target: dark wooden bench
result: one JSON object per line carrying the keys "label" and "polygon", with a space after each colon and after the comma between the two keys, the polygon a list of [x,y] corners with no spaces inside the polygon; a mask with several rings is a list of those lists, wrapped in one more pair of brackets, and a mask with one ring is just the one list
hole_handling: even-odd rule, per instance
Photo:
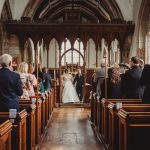
{"label": "dark wooden bench", "polygon": [[119,150],[149,150],[150,148],[150,139],[149,141],[150,133],[150,106],[146,105],[141,105],[143,106],[137,105],[133,106],[131,106],[123,107],[123,108],[119,110],[118,114],[119,118]]}
{"label": "dark wooden bench", "polygon": [[[118,113],[119,109],[117,108],[116,103],[109,103],[108,107],[109,111],[109,140],[108,138],[109,148],[111,150],[118,150],[119,148],[119,120]],[[130,103],[131,104],[127,103],[129,104],[126,103],[123,103],[122,106],[122,108],[139,106],[140,105],[140,106],[144,105],[145,107],[145,104],[134,104]]]}
{"label": "dark wooden bench", "polygon": [[46,122],[47,124],[46,115],[46,107],[47,109],[46,105],[46,101],[44,93],[43,96],[41,94],[40,99],[42,100],[41,107],[41,134],[44,133]]}
{"label": "dark wooden bench", "polygon": [[142,103],[142,100],[140,99],[102,99],[101,103],[101,107],[100,105],[99,109],[103,109],[98,111],[102,113],[100,114],[99,115],[99,116],[101,119],[100,125],[101,129],[101,134],[104,141],[107,147],[109,147],[108,138],[109,140],[109,112],[108,105],[110,102],[115,103],[133,103],[135,104]]}
{"label": "dark wooden bench", "polygon": [[0,120],[0,150],[11,150],[11,138],[12,124],[8,119],[7,121],[1,122]]}
{"label": "dark wooden bench", "polygon": [[50,111],[49,106],[50,108],[49,103],[49,96],[47,91],[45,94],[45,118],[46,122],[45,120],[45,126],[46,126],[49,120],[50,113],[49,109]]}
{"label": "dark wooden bench", "polygon": [[[26,150],[26,120],[27,114],[26,110],[22,110],[21,112],[18,112],[16,118],[14,120],[12,131],[12,150]],[[0,120],[4,120],[9,119],[9,112],[0,112]]]}
{"label": "dark wooden bench", "polygon": [[96,117],[97,113],[97,100],[98,102],[97,98],[96,93],[92,93],[91,100],[91,121],[95,126],[96,121],[97,122],[96,118],[97,120],[97,115]]}

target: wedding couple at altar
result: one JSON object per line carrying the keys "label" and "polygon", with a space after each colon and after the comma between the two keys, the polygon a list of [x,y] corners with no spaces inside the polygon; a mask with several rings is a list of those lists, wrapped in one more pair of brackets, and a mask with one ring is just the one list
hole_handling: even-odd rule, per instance
{"label": "wedding couple at altar", "polygon": [[68,69],[65,69],[65,70],[62,76],[62,83],[63,87],[62,94],[62,103],[71,103],[82,102],[83,94],[83,92],[84,78],[81,72],[81,70],[82,69],[78,68],[77,73],[73,79],[73,76],[69,73]]}

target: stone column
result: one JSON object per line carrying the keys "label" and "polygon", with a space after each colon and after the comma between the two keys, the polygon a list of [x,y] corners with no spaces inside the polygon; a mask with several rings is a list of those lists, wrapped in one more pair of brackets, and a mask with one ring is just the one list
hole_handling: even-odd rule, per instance
{"label": "stone column", "polygon": [[19,37],[19,52],[21,57],[19,57],[19,61],[21,62],[24,61],[25,56],[24,52],[25,53],[24,51],[25,39],[24,37]]}

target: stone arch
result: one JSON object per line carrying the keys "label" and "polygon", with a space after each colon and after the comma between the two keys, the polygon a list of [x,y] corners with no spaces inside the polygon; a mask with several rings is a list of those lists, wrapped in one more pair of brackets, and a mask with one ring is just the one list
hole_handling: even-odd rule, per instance
{"label": "stone arch", "polygon": [[[150,35],[149,32],[150,34],[150,1],[148,0],[142,0],[142,1],[139,13],[138,20],[139,18],[138,25],[138,45],[139,49],[137,51],[137,55],[138,55],[147,62],[148,57],[150,57],[150,48],[148,48],[146,42],[147,44],[147,41],[149,44],[150,40],[149,41],[146,40],[148,39],[150,39],[146,37]],[[140,52],[143,51],[143,53]]]}

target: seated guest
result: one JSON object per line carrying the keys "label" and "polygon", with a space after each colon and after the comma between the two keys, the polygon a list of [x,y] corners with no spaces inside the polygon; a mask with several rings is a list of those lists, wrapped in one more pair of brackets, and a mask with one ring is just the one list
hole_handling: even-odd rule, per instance
{"label": "seated guest", "polygon": [[31,95],[30,94],[31,86],[33,88],[32,82],[34,81],[31,81],[30,74],[28,72],[28,64],[26,62],[22,62],[22,64],[21,62],[18,69],[18,73],[19,72],[23,87],[23,93],[21,97],[22,98],[29,99],[30,96],[33,96]]}
{"label": "seated guest", "polygon": [[126,98],[125,94],[126,96],[125,92],[126,94],[125,87],[126,83],[125,82],[125,74],[130,68],[129,64],[125,63],[124,65],[124,63],[120,63],[119,65],[120,67],[120,71],[121,75],[120,73],[121,79],[121,86],[122,98]]}
{"label": "seated guest", "polygon": [[124,84],[125,88],[124,86],[125,94],[126,98],[133,99],[141,98],[143,97],[144,87],[140,85],[140,80],[142,73],[142,69],[139,65],[139,58],[137,57],[132,57],[131,60],[131,64],[130,62],[131,68],[131,69],[126,72],[124,78]]}
{"label": "seated guest", "polygon": [[18,96],[21,96],[23,93],[21,80],[19,74],[15,73],[16,72],[11,71],[12,67],[12,58],[11,56],[7,54],[3,54],[0,58],[0,63],[1,67],[0,72],[0,112],[6,112],[10,110],[8,109],[16,109],[18,112],[19,110]]}
{"label": "seated guest", "polygon": [[108,74],[107,83],[104,83],[107,81],[104,80],[101,86],[102,93],[101,98],[105,98],[105,91],[106,93],[105,89],[106,91],[105,86],[105,84],[107,84],[107,98],[112,99],[117,98],[115,99],[121,98],[121,81],[120,72],[117,70],[120,69],[115,67],[113,68],[109,68],[108,70]]}
{"label": "seated guest", "polygon": [[30,63],[29,65],[28,69],[29,79],[29,80],[31,84],[31,85],[28,92],[29,92],[29,96],[35,96],[34,86],[35,88],[37,85],[37,80],[35,76],[34,74],[33,76],[33,67]]}
{"label": "seated guest", "polygon": [[43,69],[42,67],[43,79],[43,83],[45,91],[49,91],[51,88],[51,76],[48,72],[48,70],[45,66]]}

